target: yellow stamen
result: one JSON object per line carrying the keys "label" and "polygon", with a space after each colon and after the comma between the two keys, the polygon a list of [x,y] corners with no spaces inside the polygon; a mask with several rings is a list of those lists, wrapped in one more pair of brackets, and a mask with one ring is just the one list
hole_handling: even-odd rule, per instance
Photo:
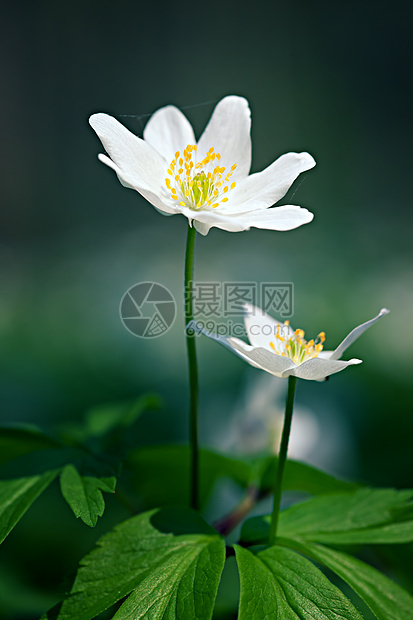
{"label": "yellow stamen", "polygon": [[215,151],[212,145],[208,150],[204,158],[197,161],[196,155],[197,151],[196,145],[187,145],[182,154],[177,150],[167,170],[168,175],[173,179],[166,178],[165,183],[173,200],[180,199],[180,205],[193,209],[216,207],[229,201],[228,192],[236,187],[236,182],[232,182],[230,186],[226,184],[238,165],[234,163],[223,181],[223,176],[226,167],[220,165],[212,166],[212,162],[221,162],[221,154]]}

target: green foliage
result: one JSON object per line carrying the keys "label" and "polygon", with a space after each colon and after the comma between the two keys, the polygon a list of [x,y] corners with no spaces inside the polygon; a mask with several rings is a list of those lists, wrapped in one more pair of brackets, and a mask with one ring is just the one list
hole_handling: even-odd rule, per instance
{"label": "green foliage", "polygon": [[38,450],[59,447],[60,443],[56,440],[46,435],[36,427],[20,426],[15,427],[6,427],[0,428],[0,465],[25,454]]}
{"label": "green foliage", "polygon": [[42,474],[7,480],[0,480],[0,544],[6,537],[41,493],[46,489],[57,475],[58,471],[50,471]]}
{"label": "green foliage", "polygon": [[[127,451],[137,435],[136,423],[143,410],[157,406],[157,399],[149,395],[136,401],[133,406],[122,404],[93,410],[88,414],[84,425],[66,432],[63,440],[54,439],[31,427],[0,429],[0,542],[4,539],[40,494],[59,476],[63,496],[75,515],[92,528],[105,510],[104,493],[114,493],[123,460],[125,493],[137,498],[139,505],[148,511],[123,522],[99,541],[96,548],[82,560],[73,586],[67,598],[44,616],[44,620],[91,620],[101,613],[110,613],[113,620],[152,619],[159,618],[167,620],[211,619],[225,558],[224,539],[196,513],[185,507],[168,508],[171,504],[186,506],[189,494],[189,448],[185,446],[144,446]],[[413,620],[413,599],[409,594],[375,569],[353,557],[325,546],[413,542],[413,491],[366,488],[337,479],[311,466],[290,460],[286,462],[283,489],[308,493],[314,496],[283,511],[280,516],[276,545],[244,548],[249,545],[266,545],[270,516],[253,517],[243,524],[240,543],[235,548],[241,586],[239,608],[239,620],[277,619],[282,620],[359,620],[363,617],[337,586],[333,585],[314,563],[320,564],[346,582],[369,607],[378,620]],[[270,493],[278,461],[276,457],[241,458],[200,450],[200,504],[204,507],[217,482],[224,478],[230,479],[258,501]]]}
{"label": "green foliage", "polygon": [[413,598],[402,588],[375,569],[356,558],[337,550],[330,549],[321,545],[310,543],[303,543],[291,540],[281,539],[282,543],[295,549],[330,569],[346,582],[369,607],[378,620],[413,620]]}
{"label": "green foliage", "polygon": [[84,425],[67,433],[64,442],[50,437],[35,427],[8,427],[0,429],[0,543],[7,536],[31,505],[59,474],[62,494],[76,516],[81,518],[85,524],[94,527],[104,511],[105,505],[102,492],[115,493],[116,479],[120,472],[120,462],[133,436],[133,428],[140,415],[147,409],[159,406],[159,399],[153,395],[144,395],[133,403],[122,403],[92,410],[86,414]]}
{"label": "green foliage", "polygon": [[[307,492],[314,495],[323,494],[336,493],[339,491],[354,491],[360,486],[356,484],[341,480],[309,465],[290,459],[286,462],[283,479],[283,490],[298,490]],[[278,465],[278,457],[274,456],[266,456],[255,460],[252,462],[261,492],[265,494],[272,492],[274,484],[276,470]]]}
{"label": "green foliage", "polygon": [[[131,451],[124,467],[131,471],[130,478],[133,490],[141,499],[143,509],[175,503],[187,504],[189,493],[189,466],[190,458],[188,446],[161,445],[141,447]],[[231,479],[244,489],[254,485],[261,496],[267,495],[271,489],[271,478],[278,462],[277,457],[265,457],[253,459],[226,456],[209,450],[199,450],[200,468],[199,494],[201,506],[205,505],[217,480],[224,478]],[[285,490],[296,490],[316,494],[358,489],[357,485],[337,479],[313,467],[297,461],[287,460],[283,486]]]}
{"label": "green foliage", "polygon": [[352,604],[337,587],[332,584],[321,571],[308,560],[297,553],[280,547],[273,547],[254,553],[236,545],[236,555],[240,575],[241,591],[239,609],[239,620],[262,620],[267,618],[285,620],[307,619],[334,620],[338,618],[349,620],[361,620],[362,617]]}
{"label": "green foliage", "polygon": [[[151,508],[171,504],[187,504],[189,495],[189,462],[190,456],[188,446],[161,445],[138,448],[130,453],[125,465],[131,472],[131,482],[133,490],[141,499],[144,508]],[[199,495],[201,506],[204,506],[209,497],[214,485],[219,478],[231,478],[243,488],[247,487],[251,478],[251,469],[249,465],[241,460],[224,456],[208,450],[199,450],[200,470]]]}
{"label": "green foliage", "polygon": [[169,508],[147,512],[123,522],[98,542],[96,549],[83,559],[69,597],[59,606],[45,615],[43,619],[68,620],[90,620],[122,599],[128,597],[113,617],[117,620],[130,620],[134,618],[163,618],[171,619],[198,618],[204,620],[211,618],[219,581],[225,559],[225,547],[223,539],[194,512],[184,508]]}
{"label": "green foliage", "polygon": [[[360,489],[354,493],[343,493],[317,497],[290,507],[281,513],[279,523],[279,536],[298,537],[303,540],[333,544],[399,543],[413,541],[413,519],[411,513],[405,513],[403,509],[413,495],[413,491],[398,491],[391,489],[367,489]],[[244,525],[241,537],[244,542],[258,542],[266,539],[270,520],[269,516],[250,518]]]}
{"label": "green foliage", "polygon": [[61,474],[60,479],[61,491],[63,496],[73,511],[76,517],[80,517],[84,523],[92,527],[96,525],[98,517],[102,516],[105,508],[105,503],[103,497],[102,492],[115,493],[116,477],[104,478],[100,478],[89,476],[81,476],[74,465],[68,464],[64,468]]}

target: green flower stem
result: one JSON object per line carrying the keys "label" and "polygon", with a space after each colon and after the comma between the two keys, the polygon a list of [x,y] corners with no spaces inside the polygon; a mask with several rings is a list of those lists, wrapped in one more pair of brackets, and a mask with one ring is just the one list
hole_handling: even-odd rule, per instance
{"label": "green flower stem", "polygon": [[277,530],[281,501],[283,473],[287,456],[288,445],[292,419],[294,398],[296,382],[297,378],[293,376],[289,376],[288,381],[288,388],[285,413],[284,423],[276,473],[274,489],[274,501],[269,533],[269,544],[273,545],[275,541]]}
{"label": "green flower stem", "polygon": [[[198,422],[197,418],[198,396],[198,373],[196,355],[195,338],[193,334],[191,337],[186,328],[186,336],[188,360],[190,398],[189,421],[191,471],[190,494],[190,504],[193,509],[198,510],[199,506],[198,495],[198,473],[199,469],[198,446]],[[196,233],[196,229],[188,223],[188,227],[187,242],[185,260],[185,326],[194,319],[193,312],[193,282],[194,260],[194,249]]]}

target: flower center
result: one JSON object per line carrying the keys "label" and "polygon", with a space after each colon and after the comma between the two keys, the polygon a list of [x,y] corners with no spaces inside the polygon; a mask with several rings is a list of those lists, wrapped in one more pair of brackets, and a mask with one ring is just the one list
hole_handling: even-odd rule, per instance
{"label": "flower center", "polygon": [[320,332],[315,340],[313,339],[307,342],[304,338],[305,333],[302,329],[298,329],[293,332],[289,325],[289,321],[285,321],[284,326],[277,325],[275,340],[270,342],[270,346],[275,354],[290,358],[294,363],[298,365],[312,358],[316,358],[323,349],[323,345],[325,341],[325,332]]}
{"label": "flower center", "polygon": [[220,153],[215,153],[212,146],[208,151],[204,159],[197,161],[197,145],[188,145],[182,154],[178,150],[167,171],[169,176],[165,180],[166,186],[171,193],[171,199],[180,201],[181,206],[197,209],[208,207],[216,208],[220,204],[228,201],[227,193],[235,187],[236,183],[229,181],[238,164],[234,164],[225,176],[225,167],[219,165],[221,158]]}

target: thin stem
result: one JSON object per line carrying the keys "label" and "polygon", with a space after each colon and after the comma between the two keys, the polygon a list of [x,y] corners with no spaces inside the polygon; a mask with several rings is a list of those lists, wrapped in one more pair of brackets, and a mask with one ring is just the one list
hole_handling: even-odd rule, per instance
{"label": "thin stem", "polygon": [[[195,342],[195,337],[189,334],[186,328],[186,336],[188,360],[189,380],[190,395],[189,422],[191,471],[190,492],[190,504],[193,509],[198,510],[199,506],[198,493],[198,472],[199,468],[198,449],[198,426],[197,415],[198,393],[198,375]],[[193,282],[194,260],[194,249],[196,233],[196,229],[188,224],[187,242],[185,260],[185,325],[187,326],[189,322],[193,320]]]}
{"label": "thin stem", "polygon": [[283,428],[275,480],[274,491],[274,501],[269,533],[269,545],[274,544],[276,536],[281,502],[283,473],[287,456],[289,438],[291,427],[296,380],[295,376],[289,376],[288,383],[288,388],[285,413],[284,424]]}

